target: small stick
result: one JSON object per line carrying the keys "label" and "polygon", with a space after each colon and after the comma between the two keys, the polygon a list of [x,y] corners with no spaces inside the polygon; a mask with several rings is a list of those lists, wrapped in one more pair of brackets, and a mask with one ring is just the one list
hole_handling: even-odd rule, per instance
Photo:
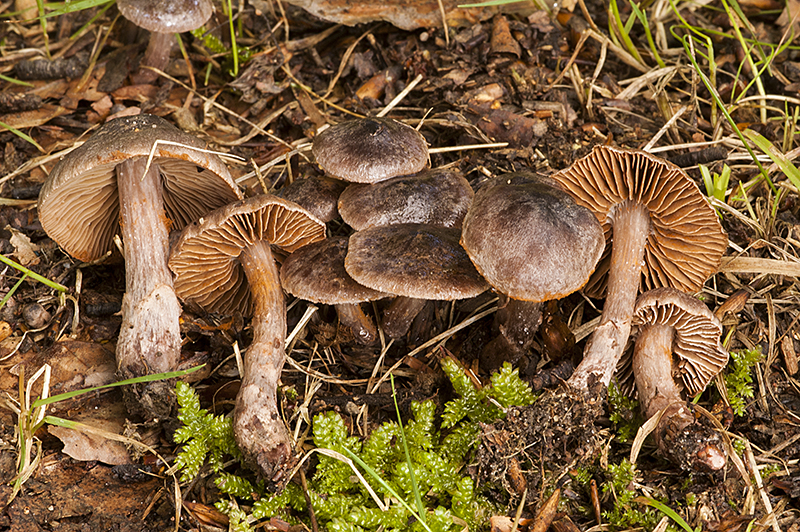
{"label": "small stick", "polygon": [[375,116],[382,117],[386,115],[404,99],[422,80],[423,78],[422,74],[419,74],[381,111]]}

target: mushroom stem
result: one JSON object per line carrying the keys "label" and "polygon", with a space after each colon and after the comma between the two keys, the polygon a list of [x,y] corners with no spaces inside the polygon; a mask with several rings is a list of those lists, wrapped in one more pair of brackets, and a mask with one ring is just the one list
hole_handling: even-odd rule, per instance
{"label": "mushroom stem", "polygon": [[244,362],[244,373],[234,412],[234,434],[238,445],[247,460],[274,481],[282,480],[282,475],[292,456],[292,440],[280,416],[277,403],[277,388],[285,358],[284,344],[287,330],[284,295],[280,285],[279,274],[268,241],[259,241],[245,248],[239,259],[250,285],[253,305],[253,341],[247,350]]}
{"label": "mushroom stem", "polygon": [[152,67],[160,70],[165,71],[169,63],[169,59],[172,47],[175,40],[175,34],[171,33],[165,33],[151,32],[147,48],[143,57],[139,64],[140,68],[132,78],[132,81],[137,84],[149,84],[157,80],[158,74],[152,70],[141,67]]}
{"label": "mushroom stem", "polygon": [[383,316],[383,326],[384,332],[388,337],[396,339],[401,338],[407,334],[413,320],[426,304],[427,300],[398,295],[384,311]]}
{"label": "mushroom stem", "polygon": [[339,304],[335,306],[339,322],[344,326],[350,329],[356,341],[363,345],[371,345],[377,342],[378,336],[378,332],[372,319],[365,314],[360,304]]}
{"label": "mushroom stem", "polygon": [[[163,205],[161,177],[157,164],[152,164],[145,174],[146,159],[141,157],[124,161],[117,166],[117,180],[120,203],[120,220],[126,266],[126,292],[123,299],[123,318],[116,353],[118,371],[122,379],[175,370],[179,363],[181,343],[179,325],[180,305],[174,289],[172,275],[167,265],[169,246],[169,221],[166,217]],[[170,414],[168,405],[151,413],[156,416]],[[164,401],[164,397],[159,397],[154,389],[152,400]]]}
{"label": "mushroom stem", "polygon": [[614,237],[605,302],[601,320],[588,342],[582,360],[568,381],[571,386],[583,391],[588,390],[592,375],[605,386],[609,384],[630,335],[632,315],[641,280],[641,274],[645,247],[650,228],[649,210],[640,203],[626,200],[615,207],[611,214]]}
{"label": "mushroom stem", "polygon": [[656,444],[663,455],[687,469],[716,471],[725,466],[726,455],[717,434],[696,422],[692,413],[681,395],[681,390],[673,376],[673,344],[676,328],[663,324],[650,324],[641,327],[635,344],[632,362],[632,366],[637,392],[643,412],[648,419],[664,409],[664,412],[653,432]]}
{"label": "mushroom stem", "polygon": [[498,335],[483,348],[481,358],[481,365],[486,369],[498,369],[503,362],[516,363],[526,354],[533,342],[542,320],[541,307],[541,302],[524,301],[505,297],[506,303],[499,308],[495,315],[493,322],[493,329]]}

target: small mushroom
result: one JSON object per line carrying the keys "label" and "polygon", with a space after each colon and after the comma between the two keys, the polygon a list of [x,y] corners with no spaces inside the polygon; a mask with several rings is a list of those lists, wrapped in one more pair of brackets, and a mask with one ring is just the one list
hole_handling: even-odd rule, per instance
{"label": "small mushroom", "polygon": [[483,363],[493,367],[503,360],[514,362],[524,355],[531,343],[541,321],[541,302],[559,299],[579,290],[588,280],[604,249],[605,241],[600,224],[589,210],[577,204],[555,181],[526,172],[502,175],[484,185],[476,194],[464,220],[461,243],[479,272],[496,290],[510,298],[495,316],[495,326],[500,334],[484,350]]}
{"label": "small mushroom", "polygon": [[368,228],[351,235],[345,262],[345,270],[355,281],[372,289],[400,296],[384,314],[384,332],[392,338],[402,337],[407,331],[411,321],[427,300],[453,300],[474,297],[488,289],[486,282],[478,273],[464,250],[459,244],[460,230],[427,224],[395,224]]}
{"label": "small mushroom", "polygon": [[350,184],[339,197],[339,212],[346,223],[358,231],[374,226],[402,223],[422,223],[460,228],[474,194],[466,179],[458,172],[452,170],[430,169],[411,176],[402,176],[389,179],[373,184]]}
{"label": "small mushroom", "polygon": [[[109,121],[81,146],[62,158],[53,169],[40,192],[38,210],[40,221],[45,232],[71,256],[86,262],[98,259],[111,250],[114,235],[120,232],[124,246],[126,289],[122,307],[123,319],[116,350],[119,377],[126,378],[176,370],[180,359],[179,303],[174,291],[172,275],[166,264],[169,252],[168,235],[170,229],[179,229],[208,212],[242,196],[220,157],[199,151],[206,146],[198,139],[179,130],[163,119],[152,115],[139,115]],[[137,387],[126,387],[128,407],[149,417],[168,416],[172,407],[170,384],[157,382]],[[172,143],[158,143],[148,169],[147,157],[158,140]]]}
{"label": "small mushroom", "polygon": [[318,164],[329,176],[349,182],[364,183],[374,183],[397,176],[414,174],[425,168],[428,162],[428,150],[426,141],[421,134],[409,126],[388,118],[368,117],[368,118],[348,120],[332,126],[318,134],[314,139],[312,146],[312,152]]}
{"label": "small mushroom", "polygon": [[135,83],[152,83],[157,77],[157,73],[151,70],[141,68],[145,66],[165,70],[169,62],[169,57],[175,38],[175,34],[190,31],[200,27],[210,18],[213,12],[212,0],[172,0],[168,1],[150,0],[117,0],[117,5],[121,15],[136,25],[151,32],[150,39],[138,72],[133,77]]}
{"label": "small mushroom", "polygon": [[587,156],[577,161],[569,168],[551,175],[577,202],[591,210],[603,226],[607,243],[613,239],[613,246],[606,245],[606,251],[585,290],[591,296],[600,296],[605,288],[606,298],[600,323],[588,341],[583,359],[567,383],[584,392],[595,381],[607,386],[621,356],[630,333],[631,317],[640,286],[650,289],[667,285],[688,292],[698,290],[709,276],[716,271],[728,242],[715,212],[697,186],[679,167],[643,151],[627,150],[599,145]]}
{"label": "small mushroom", "polygon": [[234,436],[247,461],[268,479],[278,482],[287,480],[285,474],[292,464],[292,440],[281,419],[277,403],[277,387],[285,359],[286,309],[278,271],[271,249],[275,246],[290,252],[325,237],[325,225],[297,205],[272,195],[262,195],[232,203],[217,210],[184,229],[170,256],[169,265],[175,275],[175,288],[182,299],[194,302],[209,311],[230,312],[236,310],[252,315],[253,340],[246,352],[241,387],[237,396],[234,414]]}
{"label": "small mushroom", "polygon": [[284,289],[291,294],[302,299],[323,304],[334,305],[341,324],[349,328],[357,342],[366,345],[374,344],[378,338],[378,333],[374,323],[362,310],[361,303],[389,297],[392,295],[365,287],[352,279],[345,269],[344,262],[348,247],[348,237],[333,237],[304,246],[287,257],[281,268],[281,280]]}
{"label": "small mushroom", "polygon": [[276,195],[293,202],[301,206],[320,220],[326,223],[338,218],[338,201],[341,194],[348,185],[339,180],[324,176],[312,175],[305,178],[296,180],[280,189]]}
{"label": "small mushroom", "polygon": [[726,454],[718,434],[696,421],[684,394],[691,397],[703,391],[713,377],[717,375],[727,363],[729,356],[720,344],[721,323],[706,306],[695,298],[669,287],[651,290],[642,294],[637,300],[633,316],[634,346],[621,361],[620,379],[629,381],[632,375],[642,410],[647,419],[665,410],[654,431],[655,440],[662,454],[685,469],[706,471],[722,469],[726,462]]}

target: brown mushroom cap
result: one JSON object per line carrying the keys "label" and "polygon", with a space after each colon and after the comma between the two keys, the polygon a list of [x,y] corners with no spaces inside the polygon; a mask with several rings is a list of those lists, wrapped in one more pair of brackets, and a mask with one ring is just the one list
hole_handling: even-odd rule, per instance
{"label": "brown mushroom cap", "polygon": [[[633,319],[633,331],[631,336],[634,340],[643,328],[652,325],[667,325],[674,328],[673,348],[673,374],[677,380],[678,374],[687,393],[692,396],[703,391],[713,377],[717,375],[728,362],[729,356],[720,343],[722,327],[719,321],[704,303],[693,297],[673,288],[665,287],[651,290],[640,295],[636,303]],[[631,367],[632,349],[628,348],[617,369],[621,389],[626,393],[632,394],[634,388]]]}
{"label": "brown mushroom cap", "polygon": [[152,163],[160,169],[163,186],[162,192],[167,216],[172,221],[172,229],[179,229],[206,213],[241,197],[240,190],[231,177],[227,168],[218,156],[201,152],[194,148],[204,149],[206,145],[198,139],[181,131],[163,119],[152,115],[140,115],[111,120],[81,146],[65,156],[54,168],[40,192],[38,209],[40,221],[46,233],[69,254],[82,261],[93,261],[112,248],[113,235],[118,231],[119,204],[115,168],[122,161],[137,157],[147,158],[156,140],[179,143],[184,146],[158,143]]}
{"label": "brown mushroom cap", "polygon": [[303,179],[298,179],[278,191],[276,195],[298,204],[323,222],[330,222],[338,217],[338,199],[347,186],[344,182],[329,177],[312,175]]}
{"label": "brown mushroom cap", "polygon": [[553,181],[530,173],[515,173],[498,177],[477,192],[464,221],[461,242],[477,269],[496,290],[518,300],[537,302],[559,299],[578,290],[586,283],[602,253],[605,243],[601,227],[591,212],[578,204]]}
{"label": "brown mushroom cap", "polygon": [[401,223],[423,223],[460,228],[474,194],[468,182],[460,173],[450,170],[432,169],[410,176],[400,176],[369,185],[361,184],[351,184],[339,197],[339,212],[346,223],[358,231],[372,226],[387,225]]}
{"label": "brown mushroom cap", "polygon": [[374,183],[397,176],[417,173],[426,167],[428,160],[428,151],[427,144],[423,136],[411,127],[391,119],[375,117],[345,121],[333,126],[318,134],[313,141],[312,150],[318,164],[328,175],[347,181],[361,183]]}
{"label": "brown mushroom cap", "polygon": [[175,275],[175,289],[180,298],[196,302],[205,309],[226,312],[237,310],[250,314],[250,291],[245,274],[237,259],[243,248],[263,240],[290,252],[308,244],[325,238],[325,225],[296,204],[269,194],[253,197],[230,204],[217,210],[184,229],[180,239],[173,248],[168,265]]}
{"label": "brown mushroom cap", "polygon": [[707,278],[717,270],[728,242],[715,212],[697,186],[682,169],[666,161],[642,151],[621,149],[608,146],[596,146],[590,155],[576,162],[569,168],[551,175],[575,198],[577,203],[590,209],[602,225],[607,243],[605,252],[585,289],[586,294],[598,298],[605,292],[605,277],[609,269],[611,249],[612,225],[615,207],[627,200],[641,203],[649,210],[651,226],[645,249],[645,265],[642,270],[643,290],[664,286],[672,286],[682,291],[691,292],[699,290]]}
{"label": "brown mushroom cap", "polygon": [[487,284],[475,269],[464,250],[458,243],[460,234],[459,229],[423,224],[397,224],[374,227],[352,234],[349,241],[349,249],[345,261],[345,268],[355,281],[376,290],[417,299],[450,300],[474,297],[486,290]]}
{"label": "brown mushroom cap", "polygon": [[121,15],[138,26],[152,32],[161,33],[180,33],[193,30],[203,25],[211,16],[213,12],[213,3],[209,0],[117,0],[117,5]]}
{"label": "brown mushroom cap", "polygon": [[355,282],[345,270],[344,263],[348,248],[348,237],[332,237],[324,240],[306,245],[294,252],[283,262],[280,273],[282,286],[288,293],[305,300],[328,305],[353,304],[375,300],[391,296],[392,295],[372,289]]}

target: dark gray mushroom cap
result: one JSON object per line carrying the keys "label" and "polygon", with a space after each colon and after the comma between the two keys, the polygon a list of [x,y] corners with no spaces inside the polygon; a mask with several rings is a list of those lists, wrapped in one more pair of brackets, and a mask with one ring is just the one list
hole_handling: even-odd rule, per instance
{"label": "dark gray mushroom cap", "polygon": [[[674,328],[673,351],[673,374],[677,381],[678,375],[685,389],[691,397],[703,391],[713,377],[717,375],[728,362],[729,355],[720,344],[722,327],[719,321],[703,302],[672,287],[663,287],[644,292],[637,300],[632,321],[632,336],[634,343],[639,331],[650,325],[667,325]],[[632,344],[630,344],[618,366],[618,378],[621,388],[625,393],[632,394],[634,387],[631,367],[632,353]]]}
{"label": "dark gray mushroom cap", "polygon": [[244,248],[256,242],[265,240],[274,246],[290,252],[310,243],[325,239],[325,225],[299,206],[281,198],[266,194],[231,203],[211,213],[185,228],[177,244],[173,247],[168,265],[175,275],[175,290],[181,299],[193,301],[209,311],[229,312],[237,310],[250,314],[250,290],[244,270],[237,259]]}
{"label": "dark gray mushroom cap", "polygon": [[665,286],[671,286],[686,292],[697,291],[711,274],[716,272],[728,242],[716,213],[695,183],[683,170],[665,160],[642,151],[621,149],[608,146],[596,146],[589,155],[577,161],[570,167],[552,175],[578,203],[590,209],[603,227],[607,244],[605,252],[585,289],[586,293],[593,297],[603,296],[611,258],[612,223],[616,206],[627,201],[640,203],[648,209],[650,214],[650,230],[645,249],[645,264],[642,270],[642,290]]}
{"label": "dark gray mushroom cap", "polygon": [[152,32],[161,33],[180,33],[193,30],[203,25],[211,16],[213,12],[213,3],[209,0],[118,0],[117,4],[120,12],[124,17],[140,27]]}
{"label": "dark gray mushroom cap", "polygon": [[359,183],[374,183],[397,176],[417,173],[426,167],[428,160],[427,143],[421,134],[409,126],[387,118],[366,118],[346,121],[330,127],[317,135],[313,141],[312,150],[318,164],[328,175],[347,181]]}
{"label": "dark gray mushroom cap", "polygon": [[461,242],[478,270],[495,289],[515,299],[538,302],[558,299],[578,290],[586,283],[602,253],[605,243],[601,226],[589,210],[579,205],[552,180],[527,173],[501,175],[477,192],[464,221]]}
{"label": "dark gray mushroom cap", "polygon": [[40,193],[38,210],[41,223],[47,234],[69,254],[82,261],[95,260],[111,249],[113,237],[119,228],[119,203],[115,168],[123,160],[139,157],[147,158],[157,139],[183,145],[158,143],[152,163],[160,169],[163,185],[162,192],[167,216],[171,221],[173,229],[179,229],[206,213],[241,197],[239,189],[222,160],[216,155],[201,152],[194,148],[205,149],[205,144],[195,137],[181,131],[162,118],[151,115],[138,115],[110,120],[81,146],[64,156],[54,167]]}
{"label": "dark gray mushroom cap", "polygon": [[391,296],[392,295],[372,289],[355,282],[345,270],[344,263],[348,248],[348,237],[334,237],[306,245],[289,255],[281,266],[281,285],[288,293],[305,300],[329,305],[352,304],[375,300]]}
{"label": "dark gray mushroom cap", "polygon": [[459,172],[451,170],[431,169],[415,175],[396,177],[372,185],[356,184],[349,185],[339,198],[339,212],[346,223],[358,231],[372,226],[387,225],[401,223],[423,223],[460,228],[474,194],[468,182]]}
{"label": "dark gray mushroom cap", "polygon": [[310,212],[320,220],[327,223],[337,218],[338,214],[338,201],[340,196],[347,184],[339,180],[328,177],[312,175],[303,179],[298,179],[278,191],[278,196],[296,203]]}
{"label": "dark gray mushroom cap", "polygon": [[475,269],[464,250],[458,243],[460,233],[459,229],[423,224],[397,224],[369,228],[351,235],[345,265],[347,271],[355,281],[376,290],[417,299],[450,300],[474,297],[487,289],[487,284]]}

